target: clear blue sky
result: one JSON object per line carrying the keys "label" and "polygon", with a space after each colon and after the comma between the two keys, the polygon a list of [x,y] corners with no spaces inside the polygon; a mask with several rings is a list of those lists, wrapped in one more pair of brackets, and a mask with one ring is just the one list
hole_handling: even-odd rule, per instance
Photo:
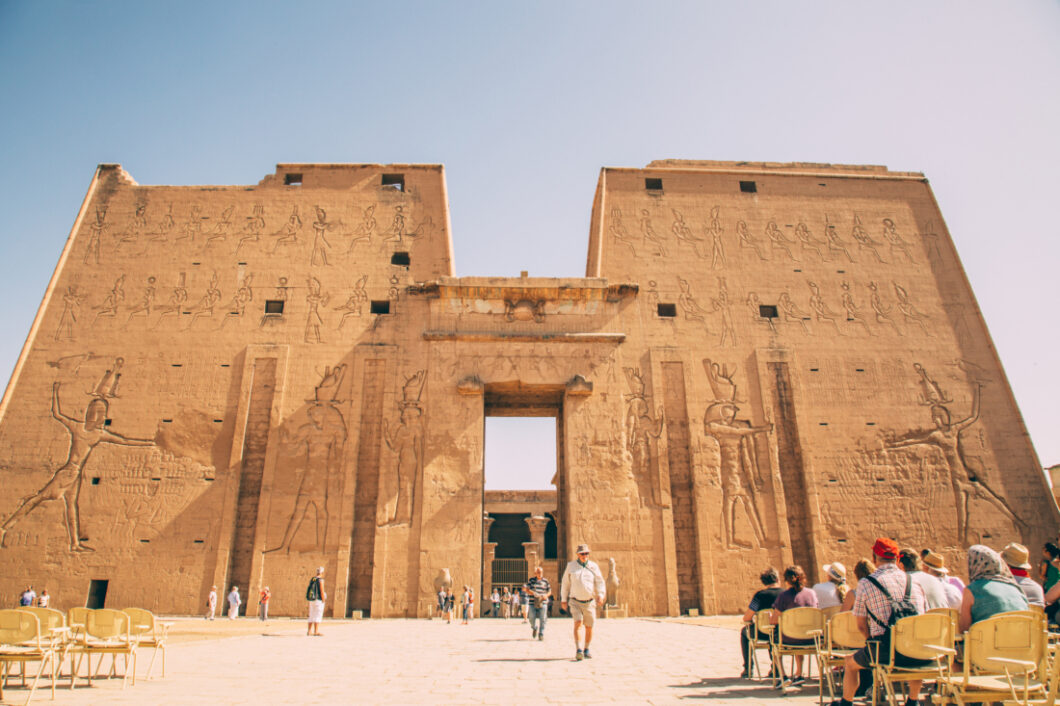
{"label": "clear blue sky", "polygon": [[997,2],[577,2],[40,2],[0,0],[0,294],[6,304],[0,311],[0,378],[12,368],[97,162],[120,162],[142,184],[253,184],[283,161],[444,163],[448,176],[457,274],[576,276],[584,273],[589,214],[600,166],[639,166],[666,157],[886,164],[892,169],[924,171],[931,180],[1043,463],[1060,463],[1057,284],[1060,249],[1056,165],[1060,163],[1060,4],[1052,0]]}

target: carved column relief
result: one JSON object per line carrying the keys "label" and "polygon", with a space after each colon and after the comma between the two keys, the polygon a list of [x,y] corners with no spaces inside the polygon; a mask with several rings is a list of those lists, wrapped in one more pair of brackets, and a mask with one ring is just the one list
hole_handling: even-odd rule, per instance
{"label": "carved column relief", "polygon": [[380,447],[382,443],[382,411],[386,362],[381,359],[370,359],[365,361],[362,389],[362,404],[357,457],[357,476],[350,574],[349,609],[369,612],[371,608],[374,551],[376,528],[376,509],[378,494]]}

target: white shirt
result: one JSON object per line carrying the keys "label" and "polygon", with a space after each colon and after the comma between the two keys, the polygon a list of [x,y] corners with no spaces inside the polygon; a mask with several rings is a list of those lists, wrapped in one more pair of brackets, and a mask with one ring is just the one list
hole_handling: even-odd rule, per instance
{"label": "white shirt", "polygon": [[943,608],[951,607],[950,600],[940,580],[922,571],[909,572],[909,574],[913,582],[921,586],[924,593],[928,609]]}
{"label": "white shirt", "polygon": [[812,589],[817,595],[819,609],[823,609],[836,606],[840,606],[842,602],[839,598],[836,588],[836,584],[830,581],[824,581],[813,586]]}
{"label": "white shirt", "polygon": [[606,595],[606,587],[604,578],[598,565],[593,560],[588,560],[584,566],[575,560],[568,563],[562,579],[561,590],[561,602],[567,602],[571,598],[584,602],[590,601],[595,598],[602,602]]}
{"label": "white shirt", "polygon": [[936,578],[942,586],[948,602],[948,607],[953,608],[960,609],[963,597],[963,592],[947,580]]}
{"label": "white shirt", "polygon": [[228,603],[235,606],[241,605],[241,599],[238,591],[233,590],[227,597]]}

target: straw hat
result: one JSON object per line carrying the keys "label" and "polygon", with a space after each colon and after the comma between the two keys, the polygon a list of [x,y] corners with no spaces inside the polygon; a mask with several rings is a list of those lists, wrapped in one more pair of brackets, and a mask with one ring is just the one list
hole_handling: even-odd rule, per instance
{"label": "straw hat", "polygon": [[1033,568],[1029,562],[1029,552],[1026,546],[1016,543],[1009,543],[1000,555],[1009,567],[1026,570]]}
{"label": "straw hat", "polygon": [[586,553],[590,552],[589,546],[586,544],[581,544],[577,546],[576,554]]}
{"label": "straw hat", "polygon": [[923,564],[934,571],[942,574],[946,574],[950,571],[946,568],[944,558],[942,555],[929,551],[922,559]]}
{"label": "straw hat", "polygon": [[832,579],[839,582],[846,582],[846,570],[844,565],[838,562],[833,563],[824,565],[822,568],[825,573]]}

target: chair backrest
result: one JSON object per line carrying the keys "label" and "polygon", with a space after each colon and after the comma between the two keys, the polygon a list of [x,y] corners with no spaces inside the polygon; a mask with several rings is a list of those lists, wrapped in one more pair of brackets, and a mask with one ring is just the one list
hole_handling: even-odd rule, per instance
{"label": "chair backrest", "polygon": [[1020,673],[1024,670],[1007,660],[1017,660],[1042,665],[1047,647],[1047,637],[1039,618],[1027,610],[1012,613],[1000,614],[971,625],[965,637],[965,659],[972,670],[981,673]]}
{"label": "chair backrest", "polygon": [[823,615],[826,622],[843,610],[841,605],[837,605],[835,606],[831,606],[826,608],[820,609]]}
{"label": "chair backrest", "polygon": [[0,645],[17,645],[25,643],[36,642],[39,647],[41,630],[40,622],[36,615],[31,611],[16,609],[5,609],[0,611]]}
{"label": "chair backrest", "polygon": [[67,625],[72,628],[84,626],[86,621],[89,609],[85,607],[75,606],[67,610]]}
{"label": "chair backrest", "polygon": [[775,627],[771,622],[772,614],[772,609],[764,609],[756,612],[754,616],[754,628],[760,632],[768,634],[772,632]]}
{"label": "chair backrest", "polygon": [[927,614],[941,614],[948,615],[955,623],[959,623],[959,609],[953,608],[941,607],[927,610]]}
{"label": "chair backrest", "polygon": [[131,621],[129,616],[121,611],[110,609],[97,609],[88,611],[85,626],[85,630],[88,636],[101,640],[128,640]]}
{"label": "chair backrest", "polygon": [[144,609],[136,608],[127,608],[123,611],[131,618],[130,633],[133,635],[146,635],[154,633],[155,625],[155,617],[151,612]]}
{"label": "chair backrest", "polygon": [[825,623],[823,614],[819,609],[810,607],[799,607],[786,610],[780,614],[779,626],[780,632],[783,637],[794,639],[813,639],[815,631],[823,631]]}
{"label": "chair backrest", "polygon": [[33,612],[39,619],[42,633],[47,633],[54,628],[61,628],[66,627],[66,616],[60,611],[51,608],[43,607],[28,607],[24,609]]}
{"label": "chair backrest", "polygon": [[828,622],[829,643],[836,648],[855,649],[863,647],[866,643],[866,638],[858,628],[857,619],[851,611],[837,613]]}
{"label": "chair backrest", "polygon": [[1029,611],[1045,615],[1045,607],[1040,605],[1034,604],[1029,604]]}
{"label": "chair backrest", "polygon": [[892,628],[892,643],[894,651],[912,659],[929,660],[949,656],[954,647],[955,638],[954,623],[948,615],[940,613],[928,613],[899,619]]}

